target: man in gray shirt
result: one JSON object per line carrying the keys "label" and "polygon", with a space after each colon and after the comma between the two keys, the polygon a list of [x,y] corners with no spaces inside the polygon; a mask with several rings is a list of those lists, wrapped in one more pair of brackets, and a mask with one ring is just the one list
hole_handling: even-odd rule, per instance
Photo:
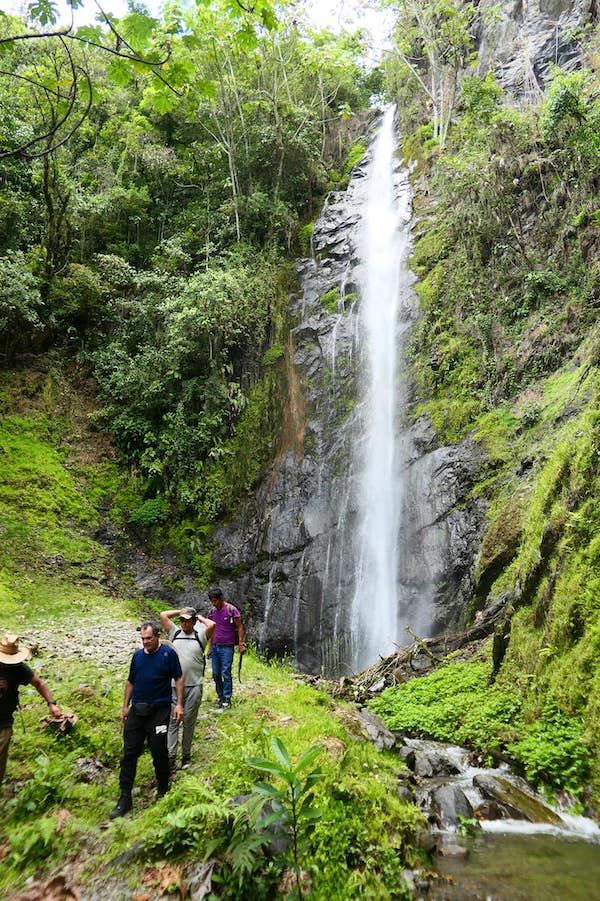
{"label": "man in gray shirt", "polygon": [[[191,746],[200,703],[202,698],[205,663],[204,650],[215,629],[215,622],[198,614],[192,606],[175,610],[164,611],[160,615],[160,621],[169,641],[177,653],[182,668],[184,679],[184,705],[181,768],[187,767],[191,761]],[[170,718],[168,734],[168,752],[171,769],[175,769],[179,732],[179,723]],[[179,617],[179,626],[173,622],[173,617]],[[177,699],[173,693],[173,705]]]}

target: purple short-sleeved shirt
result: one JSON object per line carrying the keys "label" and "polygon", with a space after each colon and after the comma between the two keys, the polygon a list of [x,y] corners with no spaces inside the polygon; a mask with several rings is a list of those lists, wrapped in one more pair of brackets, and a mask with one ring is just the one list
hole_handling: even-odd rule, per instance
{"label": "purple short-sleeved shirt", "polygon": [[232,604],[225,603],[221,610],[214,607],[208,617],[216,622],[216,628],[212,638],[213,645],[235,645],[237,642],[237,631],[234,624],[234,618],[239,618],[241,615],[239,610]]}

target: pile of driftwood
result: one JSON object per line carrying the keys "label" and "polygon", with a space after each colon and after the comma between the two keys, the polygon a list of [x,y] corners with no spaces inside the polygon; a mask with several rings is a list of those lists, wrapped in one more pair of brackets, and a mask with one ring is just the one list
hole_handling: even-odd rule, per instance
{"label": "pile of driftwood", "polygon": [[325,682],[319,677],[307,677],[311,683],[318,684],[337,697],[342,697],[361,702],[378,693],[388,686],[402,683],[436,668],[448,654],[463,649],[465,660],[473,655],[482,641],[491,635],[502,620],[505,612],[506,600],[502,599],[476,615],[475,624],[463,631],[443,634],[434,638],[421,638],[410,628],[405,629],[414,641],[409,646],[401,647],[393,654],[379,660],[369,668],[351,677],[344,677],[337,682]]}

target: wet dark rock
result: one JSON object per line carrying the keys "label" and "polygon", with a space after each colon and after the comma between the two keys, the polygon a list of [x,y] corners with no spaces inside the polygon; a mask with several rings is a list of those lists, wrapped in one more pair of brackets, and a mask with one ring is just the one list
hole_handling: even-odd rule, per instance
{"label": "wet dark rock", "polygon": [[418,750],[416,753],[416,760],[414,770],[417,776],[424,778],[431,778],[435,776],[445,776],[458,774],[460,770],[458,766],[444,755],[443,750],[437,751],[432,748],[428,750]]}
{"label": "wet dark rock", "polygon": [[458,784],[448,783],[433,789],[430,798],[431,810],[436,814],[440,824],[443,828],[458,827],[461,818],[467,819],[473,817],[473,809],[463,790]]}
{"label": "wet dark rock", "polygon": [[409,786],[405,784],[401,784],[398,789],[398,794],[401,799],[407,803],[414,804],[414,792]]}
{"label": "wet dark rock", "polygon": [[526,789],[507,779],[489,774],[477,774],[473,780],[473,784],[482,794],[485,798],[495,802],[503,814],[503,818],[507,818],[558,825],[562,822],[560,816]]}
{"label": "wet dark rock", "polygon": [[473,812],[475,817],[479,820],[487,820],[494,821],[504,818],[504,812],[500,804],[495,801],[487,799],[475,807]]}
{"label": "wet dark rock", "polygon": [[403,760],[406,765],[410,770],[415,771],[416,765],[416,754],[414,749],[409,747],[402,746],[397,749],[397,753]]}

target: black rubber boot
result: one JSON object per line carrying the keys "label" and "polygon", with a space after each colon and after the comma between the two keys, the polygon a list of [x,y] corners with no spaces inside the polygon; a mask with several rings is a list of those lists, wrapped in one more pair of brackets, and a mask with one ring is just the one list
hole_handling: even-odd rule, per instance
{"label": "black rubber boot", "polygon": [[110,811],[109,816],[110,819],[114,819],[125,815],[132,809],[132,803],[131,796],[122,795],[119,799],[115,807]]}

